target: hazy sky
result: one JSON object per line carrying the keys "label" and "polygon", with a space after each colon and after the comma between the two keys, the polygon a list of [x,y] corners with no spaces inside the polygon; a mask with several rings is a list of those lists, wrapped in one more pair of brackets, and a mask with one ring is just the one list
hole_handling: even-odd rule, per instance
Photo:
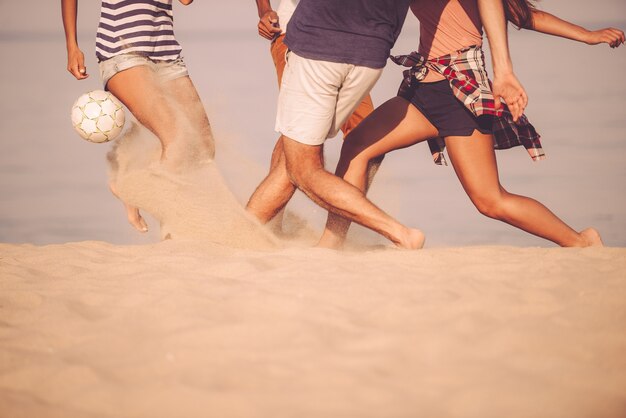
{"label": "hazy sky", "polygon": [[[221,30],[231,28],[243,28],[250,25],[250,16],[255,14],[254,0],[227,0],[218,1],[196,0],[190,7],[187,12],[176,13],[178,30],[189,30],[210,29]],[[60,2],[56,0],[37,1],[36,11],[33,11],[33,2],[0,0],[0,31],[19,30],[38,30],[43,31],[58,30],[60,23]],[[599,23],[626,20],[626,0],[545,0],[539,3],[541,8],[547,11],[553,12],[565,18],[587,23]],[[94,30],[98,17],[99,1],[94,0],[79,1],[79,24],[81,30]],[[277,6],[278,0],[273,2]]]}

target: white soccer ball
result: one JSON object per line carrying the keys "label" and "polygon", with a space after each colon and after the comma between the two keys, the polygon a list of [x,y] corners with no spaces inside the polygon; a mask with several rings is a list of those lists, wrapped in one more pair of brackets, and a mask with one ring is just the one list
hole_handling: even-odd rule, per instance
{"label": "white soccer ball", "polygon": [[95,90],[84,94],[78,98],[72,107],[71,114],[71,118],[73,126],[77,133],[85,140],[96,143],[101,143],[110,141],[116,138],[121,132],[125,122],[125,112],[122,103],[114,96],[110,93],[102,90]]}

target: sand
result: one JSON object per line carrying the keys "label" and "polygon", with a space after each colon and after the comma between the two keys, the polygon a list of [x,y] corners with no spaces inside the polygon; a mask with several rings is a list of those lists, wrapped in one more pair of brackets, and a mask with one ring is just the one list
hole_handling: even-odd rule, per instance
{"label": "sand", "polygon": [[442,248],[411,252],[380,246],[342,252],[310,248],[316,238],[308,226],[289,213],[286,218],[292,227],[289,239],[280,239],[248,216],[228,188],[213,161],[198,159],[177,171],[166,170],[158,163],[160,147],[156,138],[137,126],[128,130],[110,153],[111,176],[120,197],[155,217],[162,241],[151,245],[125,246],[92,241],[43,246],[0,244],[0,418],[9,417],[356,417],[409,417],[616,418],[626,416],[626,248],[559,249],[500,247]]}
{"label": "sand", "polygon": [[116,246],[96,241],[45,246],[0,244],[0,416],[7,417],[432,417],[626,417],[626,248],[554,249],[499,247],[447,248],[410,252],[387,249],[344,253],[308,248],[241,250],[204,242],[172,240],[145,246]]}

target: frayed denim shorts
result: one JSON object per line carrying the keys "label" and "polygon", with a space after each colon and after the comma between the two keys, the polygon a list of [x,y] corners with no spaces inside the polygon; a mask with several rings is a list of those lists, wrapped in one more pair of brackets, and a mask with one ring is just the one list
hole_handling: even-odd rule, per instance
{"label": "frayed denim shorts", "polygon": [[110,79],[118,73],[131,68],[144,65],[147,66],[156,74],[160,81],[170,81],[182,77],[188,76],[188,71],[182,57],[175,60],[166,61],[154,60],[142,55],[134,54],[120,54],[99,63],[99,69],[104,88],[107,90],[107,84]]}

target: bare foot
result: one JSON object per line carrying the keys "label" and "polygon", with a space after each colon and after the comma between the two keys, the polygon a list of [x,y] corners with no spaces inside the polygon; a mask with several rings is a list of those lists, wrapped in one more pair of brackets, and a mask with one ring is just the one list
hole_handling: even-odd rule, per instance
{"label": "bare foot", "polygon": [[408,228],[405,237],[400,241],[396,243],[397,248],[414,250],[423,248],[425,241],[425,236],[420,230],[416,229]]}
{"label": "bare foot", "polygon": [[128,221],[136,230],[143,233],[148,231],[148,227],[147,224],[141,215],[138,208],[134,206],[130,205],[123,201],[117,193],[112,183],[109,183],[109,188],[113,195],[117,198],[124,204]]}
{"label": "bare foot", "polygon": [[581,237],[585,240],[586,244],[585,246],[596,246],[603,247],[604,245],[601,238],[600,234],[593,228],[588,228],[580,232]]}

